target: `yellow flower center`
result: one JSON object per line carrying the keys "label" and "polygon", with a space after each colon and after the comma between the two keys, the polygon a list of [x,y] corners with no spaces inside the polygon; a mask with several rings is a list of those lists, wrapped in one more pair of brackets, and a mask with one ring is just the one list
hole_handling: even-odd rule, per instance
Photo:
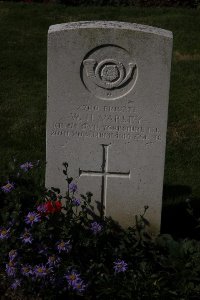
{"label": "yellow flower center", "polygon": [[9,261],[8,265],[11,267],[15,266],[14,265],[12,261]]}
{"label": "yellow flower center", "polygon": [[59,247],[64,248],[65,244],[66,243],[62,242],[59,244]]}
{"label": "yellow flower center", "polygon": [[24,267],[23,269],[24,273],[28,273],[30,269],[28,267]]}
{"label": "yellow flower center", "polygon": [[76,275],[75,274],[71,274],[69,277],[71,281],[77,280],[76,279]]}
{"label": "yellow flower center", "polygon": [[7,230],[6,229],[2,229],[0,233],[1,233],[1,235],[5,236],[7,234]]}
{"label": "yellow flower center", "polygon": [[35,217],[36,216],[31,215],[30,217],[29,215],[29,220],[32,221],[34,221]]}
{"label": "yellow flower center", "polygon": [[45,270],[41,267],[39,267],[37,270],[37,272],[41,273]]}
{"label": "yellow flower center", "polygon": [[52,262],[55,261],[55,256],[51,256],[50,259]]}
{"label": "yellow flower center", "polygon": [[80,289],[81,288],[81,284],[77,284],[77,288]]}
{"label": "yellow flower center", "polygon": [[3,187],[10,189],[8,188],[12,188],[12,184],[8,183]]}

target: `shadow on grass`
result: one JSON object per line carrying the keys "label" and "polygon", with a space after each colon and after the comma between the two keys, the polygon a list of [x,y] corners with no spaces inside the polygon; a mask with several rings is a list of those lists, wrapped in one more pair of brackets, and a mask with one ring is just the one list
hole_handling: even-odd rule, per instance
{"label": "shadow on grass", "polygon": [[200,228],[196,228],[200,223],[197,219],[200,217],[200,198],[196,198],[192,197],[192,191],[191,187],[182,185],[164,185],[163,194],[163,205],[162,214],[161,233],[166,233],[170,234],[175,238],[191,238],[200,240]]}

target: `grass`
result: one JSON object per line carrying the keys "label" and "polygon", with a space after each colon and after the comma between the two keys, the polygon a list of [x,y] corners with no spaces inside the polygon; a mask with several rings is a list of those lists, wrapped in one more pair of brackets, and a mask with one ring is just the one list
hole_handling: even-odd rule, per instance
{"label": "grass", "polygon": [[0,138],[0,174],[4,174],[8,164],[12,157],[17,157],[20,162],[37,159],[45,160],[45,131],[46,109],[46,85],[47,35],[48,27],[53,24],[83,20],[116,20],[150,25],[167,29],[173,31],[174,37],[174,45],[171,78],[171,83],[167,141],[165,175],[165,183],[167,187],[179,187],[180,195],[184,195],[184,191],[192,190],[193,197],[200,197],[200,108],[199,104],[200,96],[200,10],[167,8],[124,8],[66,7],[61,5],[47,4],[49,5],[0,2]]}

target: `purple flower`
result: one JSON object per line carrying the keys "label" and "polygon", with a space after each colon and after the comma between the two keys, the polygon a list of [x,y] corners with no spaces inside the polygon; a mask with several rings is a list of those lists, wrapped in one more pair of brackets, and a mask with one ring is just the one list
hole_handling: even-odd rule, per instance
{"label": "purple flower", "polygon": [[27,162],[21,165],[20,164],[20,168],[25,172],[29,172],[28,171],[33,168],[33,164],[31,162]]}
{"label": "purple flower", "polygon": [[7,265],[6,263],[6,272],[8,276],[14,277],[16,274],[17,269],[16,268],[16,263],[12,262],[14,261],[9,261]]}
{"label": "purple flower", "polygon": [[71,285],[72,289],[77,292],[81,294],[82,293],[84,292],[87,286],[86,285],[83,280],[76,280],[78,281],[74,281]]}
{"label": "purple flower", "polygon": [[25,218],[25,222],[26,224],[30,224],[32,226],[33,224],[41,221],[41,219],[40,215],[35,212],[29,212],[27,216]]}
{"label": "purple flower", "polygon": [[11,287],[10,285],[11,289],[15,289],[14,290],[21,286],[21,280],[19,279],[15,279],[11,285]]}
{"label": "purple flower", "polygon": [[24,244],[31,244],[33,240],[32,236],[28,230],[28,229],[25,228],[25,232],[20,236],[20,238]]}
{"label": "purple flower", "polygon": [[64,242],[66,241],[61,240],[63,241],[58,242],[57,244],[57,248],[59,253],[64,252],[68,253],[71,249],[72,247],[70,241]]}
{"label": "purple flower", "polygon": [[79,206],[81,204],[81,200],[79,199],[74,198],[73,200],[72,198],[72,202],[74,206]]}
{"label": "purple flower", "polygon": [[94,235],[99,234],[97,233],[101,232],[102,228],[102,224],[101,226],[98,222],[92,222],[90,228]]}
{"label": "purple flower", "polygon": [[37,206],[37,211],[40,213],[46,213],[47,211],[46,206],[44,203]]}
{"label": "purple flower", "polygon": [[26,276],[27,277],[33,274],[33,273],[32,269],[30,265],[25,265],[21,267],[21,271],[22,275]]}
{"label": "purple flower", "polygon": [[6,193],[8,193],[12,191],[15,187],[14,183],[7,181],[7,184],[1,187],[1,190],[5,192]]}
{"label": "purple flower", "polygon": [[50,267],[55,267],[59,266],[59,264],[61,260],[58,256],[55,255],[51,255],[48,259],[47,265]]}
{"label": "purple flower", "polygon": [[73,270],[74,271],[72,271],[67,275],[64,277],[66,278],[69,285],[72,286],[72,284],[76,281],[81,280],[80,278],[80,274]]}
{"label": "purple flower", "polygon": [[69,287],[73,289],[75,291],[79,293],[81,293],[85,291],[86,287],[85,283],[84,282],[80,277],[80,274],[73,270],[74,271],[72,271],[67,275],[65,277],[67,280]]}
{"label": "purple flower", "polygon": [[69,190],[74,193],[75,192],[77,191],[77,185],[74,183],[70,183],[69,186]]}
{"label": "purple flower", "polygon": [[123,260],[117,259],[119,260],[117,260],[113,263],[114,265],[113,267],[115,271],[115,273],[125,272],[126,271],[128,267],[127,263]]}
{"label": "purple flower", "polygon": [[46,267],[42,264],[35,266],[34,271],[35,276],[38,277],[44,277],[49,274],[49,273],[51,270],[51,268],[48,268]]}
{"label": "purple flower", "polygon": [[16,258],[17,254],[17,250],[11,250],[9,253],[9,257],[10,261],[12,261]]}
{"label": "purple flower", "polygon": [[6,229],[5,227],[0,227],[0,239],[3,239],[1,240],[6,239],[9,237],[10,233],[10,228]]}

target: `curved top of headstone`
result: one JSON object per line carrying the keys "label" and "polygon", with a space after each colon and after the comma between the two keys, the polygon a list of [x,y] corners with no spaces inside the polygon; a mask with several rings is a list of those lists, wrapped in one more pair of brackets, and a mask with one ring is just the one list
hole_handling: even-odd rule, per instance
{"label": "curved top of headstone", "polygon": [[50,26],[48,33],[51,33],[59,31],[69,30],[85,28],[90,28],[94,29],[101,28],[115,29],[119,29],[124,30],[122,29],[138,31],[160,35],[167,37],[172,38],[173,36],[172,32],[170,31],[155,27],[140,24],[124,22],[112,21],[80,21],[78,22],[73,22],[58,24]]}

